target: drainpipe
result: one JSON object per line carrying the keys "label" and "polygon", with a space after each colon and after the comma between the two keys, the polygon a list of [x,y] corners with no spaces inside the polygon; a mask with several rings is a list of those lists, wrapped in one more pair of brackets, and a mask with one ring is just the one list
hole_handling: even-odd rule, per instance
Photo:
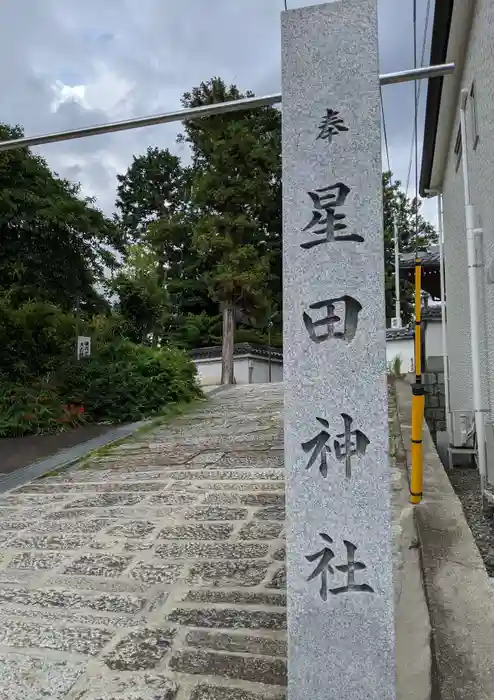
{"label": "drainpipe", "polygon": [[449,363],[447,345],[446,320],[446,302],[445,279],[444,244],[443,194],[437,190],[426,190],[427,196],[436,196],[438,208],[438,229],[440,264],[440,289],[441,311],[442,349],[443,358],[445,393],[445,403],[446,427],[449,444],[453,444],[453,439],[450,406],[449,379]]}
{"label": "drainpipe", "polygon": [[452,431],[450,407],[449,378],[449,362],[447,346],[446,319],[446,302],[445,279],[444,244],[443,198],[442,193],[438,193],[437,201],[438,205],[438,222],[440,250],[440,281],[441,303],[441,320],[443,361],[445,389],[445,402],[446,424],[449,444],[452,444]]}
{"label": "drainpipe", "polygon": [[482,229],[475,227],[475,214],[474,207],[471,202],[468,163],[468,158],[466,118],[466,104],[468,97],[468,90],[461,90],[460,122],[462,149],[462,165],[464,188],[468,270],[471,344],[474,416],[477,441],[478,463],[482,494],[484,498],[486,494],[486,456],[484,411],[482,396],[481,376],[480,331],[478,285],[483,268],[483,262],[477,259],[476,248],[476,240],[482,236]]}

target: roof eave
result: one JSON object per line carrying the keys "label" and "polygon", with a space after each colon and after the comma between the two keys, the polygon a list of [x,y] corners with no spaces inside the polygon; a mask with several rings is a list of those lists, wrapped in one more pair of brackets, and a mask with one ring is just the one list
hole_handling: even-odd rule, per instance
{"label": "roof eave", "polygon": [[[430,188],[436,141],[444,77],[431,79],[428,84],[421,172],[420,183],[420,195],[423,197],[427,195]],[[435,8],[431,46],[430,65],[436,65],[446,62],[454,4],[454,0],[437,0]]]}

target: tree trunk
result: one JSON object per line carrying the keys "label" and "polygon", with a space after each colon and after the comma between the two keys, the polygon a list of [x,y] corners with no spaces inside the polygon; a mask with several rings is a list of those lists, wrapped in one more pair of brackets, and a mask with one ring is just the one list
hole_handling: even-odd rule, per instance
{"label": "tree trunk", "polygon": [[221,384],[234,384],[234,343],[235,321],[235,307],[231,302],[227,302],[224,307],[223,312],[223,330],[222,353],[222,363]]}

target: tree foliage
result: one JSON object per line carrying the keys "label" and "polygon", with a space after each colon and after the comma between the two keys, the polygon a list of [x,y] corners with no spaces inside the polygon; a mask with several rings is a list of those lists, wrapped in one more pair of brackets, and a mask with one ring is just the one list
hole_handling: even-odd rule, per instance
{"label": "tree foliage", "polygon": [[[279,263],[281,246],[280,183],[281,154],[280,143],[280,113],[272,107],[266,107],[256,110],[215,116],[185,123],[183,139],[192,149],[193,173],[191,198],[196,216],[193,226],[193,245],[204,257],[207,262],[208,271],[205,277],[211,298],[218,302],[223,311],[223,361],[222,382],[229,383],[233,382],[233,349],[237,310],[251,319],[257,319],[272,300],[270,281],[280,288]],[[184,95],[182,101],[183,107],[193,107],[239,99],[253,93],[241,94],[236,86],[227,87],[222,78],[212,78]]]}
{"label": "tree foliage", "polygon": [[130,241],[137,242],[146,235],[149,226],[152,222],[162,219],[167,220],[177,214],[183,213],[187,206],[190,183],[190,174],[188,169],[183,167],[178,157],[171,154],[169,150],[149,147],[144,155],[134,156],[132,163],[124,175],[117,175],[117,196],[116,205],[119,225]]}
{"label": "tree foliage", "polygon": [[[227,334],[218,332],[219,315],[230,308],[230,328],[237,327],[240,337],[267,338],[268,318],[274,318],[271,337],[281,343],[282,296],[281,291],[281,115],[275,108],[263,108],[187,121],[178,140],[190,148],[191,166],[186,168],[168,152],[150,148],[144,156],[136,157],[126,175],[119,178],[119,219],[130,238],[137,237],[161,257],[164,281],[168,293],[170,313],[165,324],[165,339],[184,347],[216,344]],[[392,182],[391,173],[383,173],[385,270],[387,322],[394,314],[394,243],[393,218],[399,224],[401,253],[424,248],[436,241],[434,229],[420,214],[420,203],[407,198],[399,182]],[[221,78],[212,78],[184,94],[182,103],[187,109],[252,96],[251,92],[242,93],[236,85],[227,86]],[[410,319],[413,290],[402,280],[401,289],[403,322]],[[233,342],[230,332],[229,353]]]}
{"label": "tree foliage", "polygon": [[[58,430],[81,420],[81,403],[88,420],[134,420],[157,411],[167,402],[190,398],[197,393],[193,365],[180,350],[223,343],[223,381],[233,381],[233,341],[281,345],[282,312],[281,113],[270,106],[185,122],[179,139],[190,152],[190,166],[166,149],[152,148],[134,158],[126,173],[118,176],[116,214],[112,221],[80,194],[80,187],[52,173],[43,159],[26,149],[0,152],[0,436]],[[420,214],[420,201],[409,200],[389,172],[383,175],[386,305],[388,321],[394,314],[394,220],[398,225],[401,253],[424,248],[437,241],[434,229]],[[215,77],[183,94],[183,107],[195,107],[253,96]],[[92,337],[94,353],[89,361],[75,361],[75,339],[78,334]],[[409,320],[413,290],[403,281],[401,289],[403,322]],[[22,136],[21,129],[0,125],[0,139]],[[116,297],[115,305],[102,293],[106,289]],[[112,282],[104,286],[110,271]]]}
{"label": "tree foliage", "polygon": [[[95,310],[104,306],[104,301],[96,290],[96,286],[103,278],[104,269],[116,266],[115,251],[123,252],[123,240],[118,228],[98,210],[92,206],[92,200],[80,198],[80,187],[53,174],[43,159],[25,148],[0,153],[0,233],[1,245],[0,268],[0,292],[7,293],[12,303],[17,304],[33,299],[55,303],[63,309],[73,309],[79,296],[82,307]],[[17,138],[23,136],[21,128],[0,125],[0,139]]]}
{"label": "tree foliage", "polygon": [[[163,259],[146,246],[126,247],[127,231],[95,208],[92,201],[81,197],[79,185],[64,180],[52,173],[43,159],[24,149],[0,153],[0,387],[0,437],[59,431],[76,425],[85,420],[117,422],[136,419],[158,412],[171,402],[189,399],[197,394],[194,365],[185,354],[173,348],[153,349],[140,344],[160,332],[167,313],[168,296],[165,288]],[[76,335],[89,335],[92,340],[92,358],[76,361]],[[114,271],[114,287],[118,292],[118,307],[114,309],[105,293],[109,273]],[[0,138],[21,137],[21,129],[0,126]],[[118,254],[125,254],[125,265],[119,270]]]}
{"label": "tree foliage", "polygon": [[135,343],[147,343],[152,338],[154,345],[163,334],[163,328],[168,310],[168,295],[165,286],[158,257],[152,249],[147,248],[142,244],[135,244],[129,248],[125,263],[113,283],[112,287],[118,298],[116,307],[125,321],[125,329],[127,337]]}
{"label": "tree foliage", "polygon": [[[384,228],[385,280],[386,308],[386,316],[388,323],[395,313],[394,245],[394,221],[396,220],[399,236],[399,249],[401,253],[426,250],[430,246],[437,242],[437,234],[433,226],[420,215],[421,201],[408,198],[402,188],[399,180],[392,181],[392,173],[386,171],[383,175],[383,206]],[[400,297],[402,317],[402,321],[408,322],[412,315],[412,308],[413,290],[405,280],[400,280]]]}
{"label": "tree foliage", "polygon": [[191,203],[192,169],[183,166],[179,158],[171,154],[168,149],[149,148],[145,154],[136,156],[125,174],[117,176],[118,181],[116,207],[117,211],[116,221],[126,239],[130,242],[139,242],[156,256],[160,280],[166,287],[172,307],[181,309],[181,313],[216,313],[215,304],[211,302],[204,278],[205,271],[204,262],[193,246],[192,237],[192,223],[194,216]]}

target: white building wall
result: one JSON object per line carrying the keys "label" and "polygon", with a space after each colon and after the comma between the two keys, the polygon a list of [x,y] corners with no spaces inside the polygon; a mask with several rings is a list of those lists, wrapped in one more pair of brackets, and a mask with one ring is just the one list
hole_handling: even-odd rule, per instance
{"label": "white building wall", "polygon": [[[471,28],[463,73],[456,103],[454,124],[450,139],[447,164],[443,184],[445,247],[444,245],[447,316],[447,337],[449,361],[450,401],[452,411],[472,411],[473,401],[470,338],[470,321],[463,179],[461,165],[457,168],[454,150],[459,124],[461,88],[469,90],[475,80],[475,98],[479,138],[477,146],[473,150],[472,125],[472,103],[470,99],[467,104],[467,153],[470,175],[471,198],[477,214],[477,224],[484,228],[484,240],[483,253],[487,268],[494,260],[494,53],[493,49],[494,33],[494,3],[490,0],[477,0],[474,19]],[[494,288],[485,278],[480,291],[481,301],[481,343],[484,401],[493,409],[491,398],[494,394],[494,375],[490,361],[494,356]]]}
{"label": "white building wall", "polygon": [[[267,359],[261,358],[257,358],[254,360],[253,375],[253,383],[269,383],[269,364]],[[283,366],[281,362],[277,361],[271,361],[271,382],[283,382]]]}
{"label": "white building wall", "polygon": [[401,363],[401,372],[405,374],[414,371],[414,344],[413,339],[409,338],[410,339],[388,340],[386,346],[386,356],[388,367],[392,366],[396,357],[400,357]]}
{"label": "white building wall", "polygon": [[201,386],[215,386],[219,384],[221,379],[221,361],[216,358],[198,358],[193,360],[195,365],[196,365],[198,381]]}
{"label": "white building wall", "polygon": [[[234,358],[234,375],[237,384],[260,383],[267,383],[269,375],[268,363],[267,359],[261,358],[254,356],[242,356]],[[197,369],[198,379],[201,386],[212,386],[219,385],[221,381],[221,358],[195,358],[194,361]],[[278,359],[273,359],[271,365],[271,372],[272,382],[279,382],[283,380],[283,367],[282,362]]]}
{"label": "white building wall", "polygon": [[[234,372],[235,380],[237,384],[247,384],[252,383],[249,378],[249,358],[245,357],[234,358]],[[251,360],[252,365],[253,364],[254,360]]]}
{"label": "white building wall", "polygon": [[429,321],[426,323],[425,336],[425,352],[426,358],[431,356],[442,357],[443,353],[442,342],[442,325],[440,321]]}

